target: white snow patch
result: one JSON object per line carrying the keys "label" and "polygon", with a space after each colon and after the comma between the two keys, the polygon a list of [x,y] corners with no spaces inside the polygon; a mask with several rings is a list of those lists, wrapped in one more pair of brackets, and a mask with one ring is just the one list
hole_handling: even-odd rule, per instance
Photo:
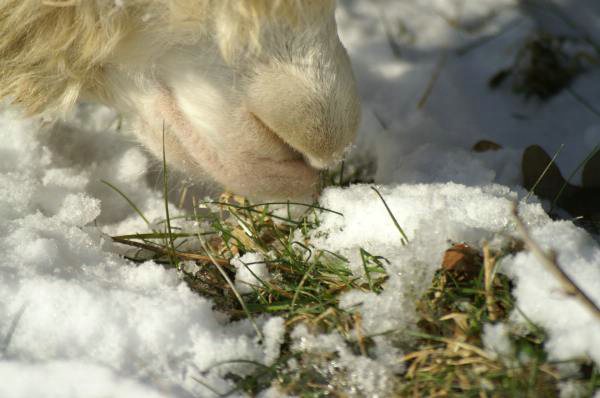
{"label": "white snow patch", "polygon": [[[228,391],[233,385],[222,377],[232,371],[242,375],[252,372],[254,368],[227,361],[242,359],[260,362],[276,360],[283,335],[277,319],[265,321],[265,339],[261,344],[248,321],[225,324],[222,316],[212,310],[213,303],[190,291],[176,272],[150,262],[136,265],[113,253],[114,245],[93,223],[99,220],[112,220],[122,211],[125,224],[133,225],[130,220],[138,218],[120,196],[100,183],[101,177],[123,187],[151,220],[163,216],[164,206],[160,192],[150,189],[145,175],[146,159],[128,138],[111,135],[110,126],[113,114],[102,109],[85,107],[68,125],[55,124],[50,135],[36,119],[21,122],[11,110],[0,111],[0,124],[10,127],[0,130],[0,152],[29,161],[0,171],[0,211],[3,221],[0,225],[0,359],[0,395],[4,397],[123,396],[205,396],[210,393],[197,379],[218,390]],[[145,232],[145,223],[144,227],[126,230]],[[106,228],[116,230],[123,227],[116,225]]]}
{"label": "white snow patch", "polygon": [[270,365],[274,364],[279,357],[280,353],[280,348],[284,341],[285,327],[285,320],[280,317],[274,317],[269,319],[268,319],[263,327],[263,333],[265,340],[265,364]]}
{"label": "white snow patch", "polygon": [[269,281],[271,277],[266,265],[264,256],[259,253],[247,253],[240,257],[237,257],[231,260],[231,264],[236,267],[235,286],[239,293],[244,294],[252,293],[257,288],[263,286],[264,282]]}
{"label": "white snow patch", "polygon": [[324,372],[329,372],[335,375],[339,371],[345,372],[344,385],[346,392],[353,396],[386,397],[393,391],[394,383],[394,369],[376,360],[363,356],[353,354],[341,336],[336,332],[328,334],[312,335],[304,325],[299,325],[292,331],[292,337],[295,341],[292,350],[315,354],[335,354],[338,358],[329,363],[329,369],[323,369]]}
{"label": "white snow patch", "polygon": [[7,398],[78,398],[82,397],[91,398],[102,398],[106,397],[121,398],[165,398],[170,395],[119,375],[109,368],[78,361],[53,361],[45,363],[31,364],[21,362],[7,361],[0,363],[0,372],[3,381],[0,385],[0,396]]}
{"label": "white snow patch", "polygon": [[[513,292],[520,310],[529,320],[547,331],[549,339],[545,346],[551,359],[562,360],[577,358],[590,358],[600,364],[600,322],[580,302],[564,293],[560,284],[531,253],[524,252],[502,262],[502,269],[517,282]],[[547,250],[552,249],[556,251],[559,264],[577,285],[593,300],[600,306],[600,249],[595,241],[586,233],[569,222],[557,221],[531,230],[532,238]],[[514,320],[525,322],[520,312],[516,311],[512,314]]]}
{"label": "white snow patch", "polygon": [[488,324],[484,325],[484,331],[482,338],[484,346],[489,353],[496,357],[511,359],[514,357],[514,348],[512,343],[509,338],[510,327],[505,323],[501,322],[496,324]]}

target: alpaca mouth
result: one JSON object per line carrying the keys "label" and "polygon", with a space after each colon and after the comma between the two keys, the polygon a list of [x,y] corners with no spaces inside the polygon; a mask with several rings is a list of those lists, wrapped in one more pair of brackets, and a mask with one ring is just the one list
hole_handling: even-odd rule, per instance
{"label": "alpaca mouth", "polygon": [[268,199],[291,199],[308,200],[316,195],[320,172],[311,166],[303,154],[286,143],[256,115],[249,112],[247,117],[252,122],[251,126],[266,143],[256,144],[249,135],[240,135],[230,148],[220,148],[205,138],[204,132],[192,124],[181,109],[170,91],[162,92],[158,103],[159,111],[169,126],[173,128],[173,137],[181,150],[179,158],[171,156],[171,161],[184,172],[193,175],[198,175],[199,170],[189,167],[195,165],[226,189],[251,198]]}
{"label": "alpaca mouth", "polygon": [[249,111],[250,118],[263,134],[267,135],[271,139],[277,142],[281,145],[288,149],[290,154],[292,155],[290,160],[301,160],[305,163],[307,167],[311,167],[310,162],[307,156],[300,151],[290,145],[277,134],[274,129],[273,129],[258,116],[253,112]]}
{"label": "alpaca mouth", "polygon": [[298,158],[303,160],[307,167],[317,170],[324,170],[330,167],[331,162],[323,161],[308,153],[302,151],[286,142],[283,138],[262,119],[252,111],[248,111],[250,117],[255,124],[261,129],[263,133],[269,135],[289,149],[290,153],[297,154]]}

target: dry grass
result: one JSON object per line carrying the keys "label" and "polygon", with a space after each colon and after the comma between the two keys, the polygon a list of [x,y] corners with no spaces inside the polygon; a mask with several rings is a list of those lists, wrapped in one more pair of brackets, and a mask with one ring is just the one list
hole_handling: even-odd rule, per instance
{"label": "dry grass", "polygon": [[[202,211],[188,218],[203,227],[198,231],[185,233],[176,229],[170,220],[164,220],[165,230],[147,234],[114,237],[114,241],[132,247],[131,259],[138,262],[150,258],[169,267],[176,267],[193,290],[213,300],[215,308],[229,315],[231,320],[267,314],[284,317],[287,332],[300,323],[315,333],[338,332],[355,355],[371,357],[372,337],[362,334],[360,314],[339,308],[339,294],[352,289],[382,292],[387,278],[384,259],[366,251],[360,251],[368,278],[360,280],[350,272],[347,258],[311,245],[309,232],[319,225],[320,213],[334,211],[304,204],[303,214],[295,217],[290,206],[279,204],[253,205],[241,198],[225,194],[219,202],[201,203]],[[486,246],[483,251],[457,244],[449,248],[444,262],[432,281],[431,287],[417,303],[420,321],[402,347],[406,371],[397,375],[395,396],[431,397],[438,396],[467,397],[547,397],[558,396],[561,377],[556,364],[548,361],[543,350],[545,333],[533,324],[526,330],[511,331],[510,339],[515,349],[512,357],[500,357],[484,349],[482,334],[485,323],[503,322],[516,307],[511,292],[511,280],[496,271],[496,265],[503,257],[524,249],[522,243],[516,241],[499,252],[492,252]],[[346,368],[331,366],[336,360],[335,354],[299,353],[291,350],[288,334],[279,361],[271,366],[251,364],[257,371],[245,377],[230,375],[238,387],[222,396],[241,391],[252,394],[274,385],[287,394],[305,397],[331,397],[362,396],[349,394]],[[248,252],[264,254],[272,278],[253,286],[253,292],[243,296],[244,306],[218,267],[232,280],[236,270],[228,264],[230,259]],[[600,375],[596,367],[587,362],[572,362],[580,368],[580,375],[570,379],[580,385],[583,396],[590,396],[600,385]],[[197,239],[206,243],[201,250],[189,250]],[[291,369],[290,360],[297,365]]]}

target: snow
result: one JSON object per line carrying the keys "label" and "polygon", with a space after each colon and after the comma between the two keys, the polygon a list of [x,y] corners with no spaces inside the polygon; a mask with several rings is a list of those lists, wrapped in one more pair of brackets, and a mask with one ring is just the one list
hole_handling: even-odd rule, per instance
{"label": "snow", "polygon": [[[525,147],[538,143],[549,153],[566,144],[556,163],[567,176],[600,140],[600,118],[565,91],[546,102],[524,101],[505,88],[490,92],[486,81],[499,70],[511,64],[520,45],[539,26],[551,32],[573,32],[546,8],[526,8],[511,0],[453,1],[342,0],[338,15],[341,36],[352,58],[363,102],[363,120],[354,156],[374,158],[377,165],[376,186],[409,239],[406,246],[379,196],[367,185],[327,189],[319,203],[344,215],[323,212],[320,227],[312,233],[312,245],[338,252],[349,259],[352,273],[365,278],[359,248],[387,259],[384,266],[389,278],[380,294],[351,291],[341,297],[341,307],[361,313],[363,334],[394,333],[395,339],[409,339],[403,332],[416,327],[415,299],[427,288],[450,242],[464,242],[479,248],[485,240],[498,247],[517,234],[510,208],[516,201],[533,238],[546,249],[553,249],[566,272],[596,303],[600,303],[600,247],[596,238],[568,221],[552,221],[544,212],[545,201],[523,200],[526,192],[519,187],[521,156]],[[118,131],[118,116],[108,109],[83,104],[66,120],[50,123],[39,118],[23,119],[15,109],[0,109],[0,359],[0,397],[138,397],[214,396],[205,385],[225,393],[234,386],[224,375],[252,373],[254,366],[233,361],[241,359],[273,365],[278,359],[286,328],[282,317],[257,318],[264,338],[261,342],[249,321],[230,322],[212,308],[214,303],[191,292],[176,271],[148,262],[139,265],[126,261],[106,235],[147,231],[148,226],[118,194],[100,181],[104,179],[123,191],[153,224],[165,215],[154,161],[128,136]],[[556,281],[530,253],[522,252],[501,260],[500,270],[515,281],[514,293],[520,312],[513,312],[507,324],[486,325],[483,336],[486,349],[502,356],[511,350],[506,340],[507,327],[527,323],[522,314],[549,333],[545,347],[551,360],[589,358],[600,365],[600,324],[578,301],[564,294]],[[302,325],[292,329],[293,351],[335,353],[348,373],[348,391],[369,396],[384,396],[392,389],[393,375],[403,371],[402,354],[384,334],[376,337],[371,359],[351,352],[339,334],[315,335]],[[593,1],[556,0],[556,4],[592,38],[600,41],[599,6]],[[269,278],[263,256],[251,252],[232,262],[238,268],[235,284],[243,294]],[[574,81],[573,90],[600,109],[600,70],[592,69]],[[484,138],[502,144],[502,150],[480,153],[470,151],[473,144]],[[440,64],[440,73],[422,107],[416,107]],[[397,56],[392,52],[385,29],[394,34]],[[566,384],[561,391],[565,396],[578,387]],[[274,388],[262,396],[280,396]],[[195,265],[186,262],[183,268],[193,272]],[[172,216],[179,212],[172,203]]]}
{"label": "snow", "polygon": [[[231,370],[243,375],[253,369],[220,363],[238,359],[271,362],[277,357],[283,334],[276,318],[263,321],[268,341],[261,345],[248,321],[226,325],[220,315],[212,310],[213,303],[193,293],[175,272],[150,262],[136,266],[113,252],[113,245],[102,231],[93,225],[94,220],[112,220],[113,214],[103,218],[102,212],[121,211],[128,215],[119,226],[107,225],[107,229],[130,228],[139,216],[124,212],[107,187],[102,192],[99,177],[114,164],[123,166],[137,157],[146,165],[146,157],[123,137],[107,135],[107,147],[96,147],[101,155],[83,163],[67,161],[57,149],[49,147],[44,127],[31,121],[20,121],[13,111],[5,110],[0,115],[3,152],[22,164],[3,165],[0,195],[3,222],[0,226],[0,251],[3,255],[0,264],[0,292],[1,380],[11,380],[2,384],[0,395],[4,397],[157,396],[205,396],[208,392],[194,377],[219,390],[227,391],[233,386],[222,377]],[[138,174],[135,163],[133,168],[110,176],[115,184],[125,186],[139,199],[138,205],[149,216],[162,215],[160,193],[149,188],[145,174]],[[101,108],[92,111],[87,108],[88,118],[109,121],[112,114]],[[77,131],[98,140],[107,131]],[[53,377],[53,383],[31,383],[44,375]],[[79,151],[85,148],[65,148],[83,158]],[[100,192],[101,201],[91,196],[91,192]],[[10,377],[23,372],[31,377]],[[71,123],[84,123],[76,116]],[[68,125],[59,127],[73,134]]]}
{"label": "snow", "polygon": [[510,359],[514,357],[514,348],[509,338],[510,328],[506,323],[500,322],[496,324],[486,324],[484,327],[484,331],[482,338],[485,348],[492,356],[506,359]]}
{"label": "snow", "polygon": [[167,395],[127,378],[121,377],[114,372],[107,368],[83,362],[54,361],[38,365],[23,363],[16,363],[9,361],[0,362],[0,372],[4,381],[0,386],[0,396],[6,397],[25,398],[40,396],[40,385],[43,389],[46,397],[53,398],[76,397],[99,398],[109,397],[154,398],[163,398]]}
{"label": "snow", "polygon": [[[343,308],[360,307],[363,318],[363,326],[367,334],[378,334],[413,326],[416,322],[415,301],[429,285],[435,271],[440,266],[443,254],[448,247],[448,241],[463,242],[479,247],[484,240],[492,240],[496,235],[515,232],[510,214],[512,204],[518,196],[505,187],[498,185],[489,185],[481,187],[468,187],[453,183],[386,186],[378,187],[380,192],[407,236],[410,244],[406,246],[400,245],[401,235],[394,225],[382,202],[370,187],[363,185],[342,189],[327,190],[321,198],[321,205],[343,213],[344,217],[329,213],[323,215],[322,224],[314,233],[313,243],[317,246],[337,251],[350,260],[350,267],[355,274],[360,275],[364,273],[359,251],[361,247],[371,253],[385,257],[390,263],[386,268],[388,276],[387,287],[381,294],[358,292],[347,293],[340,299]],[[531,226],[548,222],[548,218],[539,205],[523,205],[520,210]]]}
{"label": "snow", "polygon": [[259,253],[247,253],[240,257],[237,257],[231,260],[231,264],[235,266],[236,268],[235,286],[239,293],[244,294],[251,293],[263,285],[270,280],[270,275],[267,269],[264,256]]}
{"label": "snow", "polygon": [[[534,323],[545,328],[549,335],[549,339],[545,347],[552,359],[560,360],[589,357],[600,364],[600,322],[591,315],[589,311],[573,298],[563,294],[559,284],[530,253],[519,253],[506,263],[504,270],[518,282],[514,293],[521,311]],[[600,300],[600,249],[597,243],[587,234],[570,223],[565,221],[549,223],[532,231],[533,238],[547,249],[554,249],[558,254],[558,262],[576,284],[598,304]],[[513,318],[526,322],[518,312],[513,312]]]}
{"label": "snow", "polygon": [[328,365],[333,369],[321,369],[323,375],[341,368],[347,370],[348,374],[345,383],[350,393],[354,395],[373,397],[387,397],[393,390],[393,368],[386,366],[385,362],[375,360],[365,356],[355,355],[337,332],[326,334],[314,335],[310,333],[305,325],[299,325],[292,331],[292,337],[295,342],[291,350],[296,352],[326,354],[336,354],[337,358]]}

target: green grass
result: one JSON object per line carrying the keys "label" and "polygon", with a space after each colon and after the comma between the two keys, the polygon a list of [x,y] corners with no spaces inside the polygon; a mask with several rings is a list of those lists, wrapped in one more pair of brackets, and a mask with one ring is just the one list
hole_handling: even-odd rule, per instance
{"label": "green grass", "polygon": [[[495,396],[551,397],[558,395],[556,372],[546,360],[542,345],[545,337],[542,331],[534,327],[520,335],[511,335],[510,339],[517,349],[513,358],[501,359],[481,350],[483,346],[481,339],[484,324],[504,320],[514,308],[514,299],[511,295],[511,284],[506,276],[499,274],[495,276],[490,288],[486,291],[482,253],[475,253],[468,261],[467,270],[438,270],[429,290],[419,302],[420,319],[417,344],[422,347],[412,354],[413,359],[406,376],[406,382],[402,384],[401,394],[406,394],[418,392],[416,396],[443,396],[447,395],[468,397]],[[524,355],[528,357],[527,361],[517,360]],[[494,254],[501,257],[511,252]]]}
{"label": "green grass", "polygon": [[[277,215],[275,220],[271,205],[260,206],[222,201],[205,204],[207,211],[194,217],[198,222],[210,224],[210,231],[205,232],[208,252],[184,252],[177,249],[179,241],[196,238],[189,234],[179,233],[166,236],[169,232],[116,237],[120,243],[142,242],[152,248],[136,252],[135,260],[150,257],[170,267],[196,255],[199,268],[192,274],[180,268],[187,283],[197,293],[213,300],[217,309],[228,314],[232,320],[267,314],[284,317],[288,332],[300,322],[321,333],[337,331],[357,353],[369,355],[370,337],[365,337],[359,348],[353,333],[360,321],[355,314],[339,308],[339,295],[351,289],[380,293],[386,287],[385,259],[365,250],[360,250],[367,281],[353,276],[349,269],[347,259],[337,254],[312,247],[308,233],[318,225],[320,209],[306,206],[306,214],[298,218]],[[405,356],[407,372],[398,376],[397,396],[512,396],[545,397],[557,396],[558,375],[553,363],[547,361],[543,348],[545,337],[543,331],[533,326],[524,334],[510,336],[516,348],[515,357],[529,358],[525,363],[514,359],[509,367],[501,360],[482,354],[481,334],[485,323],[491,322],[486,296],[482,255],[478,252],[469,272],[438,271],[429,290],[419,301],[418,307],[421,318],[410,349]],[[240,390],[253,394],[275,383],[288,393],[306,397],[343,396],[344,368],[332,374],[325,364],[334,359],[334,354],[301,354],[290,351],[289,340],[284,345],[280,361],[273,366],[253,365],[257,370],[253,375],[241,378],[231,375]],[[259,252],[265,256],[272,279],[255,286],[253,293],[243,296],[246,309],[241,306],[232,289],[212,262],[210,256],[220,263],[231,280],[235,277],[234,269],[228,265],[230,258],[247,252]],[[494,279],[492,292],[498,320],[504,320],[514,308],[510,281],[500,273]],[[589,393],[600,386],[597,368],[592,369],[588,377],[579,381]],[[287,364],[293,357],[300,368],[290,369]],[[507,255],[520,248],[510,248],[496,255]],[[340,386],[331,385],[332,380],[337,380]],[[581,362],[582,369],[591,365]]]}
{"label": "green grass", "polygon": [[[387,260],[362,248],[358,250],[366,277],[360,279],[350,271],[348,259],[339,254],[311,245],[311,232],[319,226],[322,214],[328,212],[341,217],[335,210],[312,205],[294,205],[304,209],[298,217],[287,203],[252,204],[241,198],[223,194],[219,201],[199,203],[195,214],[186,217],[202,227],[197,231],[179,231],[170,216],[153,225],[162,225],[165,230],[113,237],[116,242],[131,246],[130,259],[137,262],[151,259],[168,267],[177,268],[191,289],[214,302],[214,308],[228,315],[231,321],[247,318],[253,319],[264,314],[284,317],[286,335],[279,360],[272,366],[241,360],[254,370],[252,374],[242,377],[232,374],[228,376],[237,385],[233,391],[215,391],[215,395],[228,396],[242,391],[252,395],[274,385],[286,394],[304,397],[346,397],[352,386],[348,380],[348,370],[343,365],[331,366],[337,359],[335,352],[317,354],[292,351],[289,333],[297,325],[304,324],[314,333],[338,332],[353,353],[372,358],[373,336],[361,335],[361,318],[358,313],[340,308],[339,295],[352,289],[379,294],[385,289]],[[410,332],[390,331],[390,340],[394,341],[394,333],[404,333],[402,347],[405,371],[396,375],[392,396],[431,397],[441,396],[462,397],[558,397],[558,383],[562,382],[555,364],[547,359],[543,347],[546,337],[543,330],[532,324],[525,330],[510,333],[510,339],[515,348],[512,358],[496,358],[485,351],[481,337],[485,323],[503,322],[515,308],[511,282],[506,276],[496,273],[494,268],[504,257],[522,250],[522,242],[515,241],[497,253],[485,253],[469,247],[460,265],[451,269],[440,268],[433,278],[430,289],[415,303],[421,320]],[[262,253],[272,279],[259,281],[250,294],[240,296],[231,282],[236,276],[229,259],[249,252]],[[597,366],[582,360],[574,363],[580,370],[579,375],[571,379],[580,385],[583,396],[591,396],[600,386],[600,375]],[[390,219],[399,229],[398,245],[409,243],[389,208]],[[330,181],[344,184],[343,173],[339,171]],[[189,260],[198,266],[192,271],[183,265]],[[193,243],[199,250],[183,250]],[[491,272],[485,273],[486,260]],[[205,384],[199,376],[198,383]]]}

